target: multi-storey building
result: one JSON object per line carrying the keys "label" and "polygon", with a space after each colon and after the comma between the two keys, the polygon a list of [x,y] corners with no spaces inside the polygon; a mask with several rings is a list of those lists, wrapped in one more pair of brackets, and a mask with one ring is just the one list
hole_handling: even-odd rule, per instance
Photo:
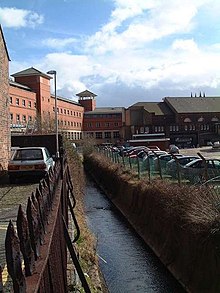
{"label": "multi-storey building", "polygon": [[[46,133],[55,131],[55,96],[50,94],[50,76],[32,67],[11,75],[14,77],[14,81],[10,81],[10,105],[11,127],[12,133],[19,131],[26,133],[32,133],[41,132]],[[65,98],[57,96],[57,111],[58,127],[59,131],[66,135],[69,139],[78,140],[82,138],[82,125],[84,108],[81,104]]]}
{"label": "multi-storey building", "polygon": [[131,139],[134,134],[165,134],[166,138],[170,138],[170,143],[178,145],[180,147],[194,147],[198,145],[205,145],[210,141],[220,140],[220,97],[203,97],[165,97],[162,102],[139,102],[129,107],[126,112],[126,138]]}
{"label": "multi-storey building", "polygon": [[83,128],[84,138],[90,138],[94,140],[97,144],[106,143],[119,143],[124,142],[124,136],[125,114],[125,108],[121,107],[105,107],[101,108],[96,106],[95,94],[87,90],[76,95],[79,97],[79,103],[84,106],[85,111],[83,119]]}
{"label": "multi-storey building", "polygon": [[10,134],[9,111],[9,104],[8,102],[9,98],[8,94],[9,92],[9,88],[8,71],[10,58],[9,57],[3,33],[1,26],[0,27],[0,81],[0,111],[1,115],[0,124],[0,151],[1,149],[0,157],[0,173],[2,172],[1,171],[7,169],[7,165],[10,152]]}

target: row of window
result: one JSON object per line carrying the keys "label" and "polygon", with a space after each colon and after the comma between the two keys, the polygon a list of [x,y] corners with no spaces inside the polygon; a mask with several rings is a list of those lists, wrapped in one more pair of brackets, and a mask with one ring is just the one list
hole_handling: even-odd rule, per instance
{"label": "row of window", "polygon": [[80,122],[76,122],[70,121],[72,122],[68,121],[58,120],[58,125],[71,126],[78,127],[82,127],[82,123]]}
{"label": "row of window", "polygon": [[94,127],[94,123],[95,125],[96,128],[100,128],[101,126],[108,127],[114,126],[117,127],[119,126],[119,122],[115,122],[113,123],[107,122],[103,123],[99,122],[93,123],[89,122],[90,123],[86,123],[86,125],[88,128],[92,128]]}
{"label": "row of window", "polygon": [[110,119],[115,118],[121,118],[122,114],[121,113],[117,113],[115,114],[85,114],[85,118],[112,118]]}
{"label": "row of window", "polygon": [[[60,108],[58,106],[57,111],[57,113],[68,115],[70,115],[76,117],[81,117],[81,112],[74,111],[66,109]],[[55,107],[53,107],[53,111],[55,112]]]}
{"label": "row of window", "polygon": [[[36,107],[36,102],[28,101],[24,99],[17,98],[15,99],[15,103],[17,106],[21,106],[31,108],[34,106],[35,109]],[[13,97],[10,97],[10,104],[13,104]],[[31,104],[33,103],[34,105]]]}
{"label": "row of window", "polygon": [[74,140],[78,140],[82,139],[82,133],[80,132],[65,132],[63,133],[66,138]]}
{"label": "row of window", "polygon": [[[31,116],[16,114],[16,121],[18,122],[20,121],[25,122],[29,121],[29,122],[33,121],[33,117]],[[11,112],[10,114],[10,118],[12,122],[14,120],[14,116]]]}
{"label": "row of window", "polygon": [[85,135],[86,138],[93,138],[95,137],[97,139],[101,139],[106,138],[104,139],[116,138],[120,138],[120,134],[119,131],[115,131],[111,132],[86,132]]}
{"label": "row of window", "polygon": [[[214,122],[218,122],[219,120],[219,118],[215,116],[211,118],[211,121]],[[188,117],[186,118],[185,118],[183,122],[188,123],[192,123],[192,120]],[[202,117],[199,117],[197,121],[200,122],[204,122],[204,117],[200,116]]]}
{"label": "row of window", "polygon": [[[187,131],[195,131],[196,129],[196,125],[192,124],[188,125],[184,125],[184,130]],[[203,131],[210,130],[210,125],[204,124],[200,124],[202,125],[198,125],[197,128],[197,130],[199,126],[199,130]],[[176,132],[174,131],[178,132],[179,130],[179,126],[177,125],[172,125],[174,126],[170,126],[170,132]]]}

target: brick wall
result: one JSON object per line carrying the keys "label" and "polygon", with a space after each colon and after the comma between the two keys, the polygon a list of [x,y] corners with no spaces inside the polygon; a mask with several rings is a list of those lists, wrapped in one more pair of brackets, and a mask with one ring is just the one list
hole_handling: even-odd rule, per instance
{"label": "brick wall", "polygon": [[1,116],[0,123],[0,172],[2,169],[6,170],[7,168],[8,161],[10,148],[10,133],[9,112],[9,98],[8,100],[9,92],[8,66],[9,60],[6,47],[5,45],[4,38],[1,28],[0,29],[0,112]]}

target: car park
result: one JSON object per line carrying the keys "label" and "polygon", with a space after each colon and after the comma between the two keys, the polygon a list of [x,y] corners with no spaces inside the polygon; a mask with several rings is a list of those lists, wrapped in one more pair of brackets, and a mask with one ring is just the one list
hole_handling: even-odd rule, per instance
{"label": "car park", "polygon": [[41,178],[45,176],[49,169],[53,167],[55,163],[47,148],[43,147],[23,147],[15,150],[9,162],[8,167],[8,174],[10,183],[15,183],[16,179],[20,178],[29,177],[29,178],[36,177]]}
{"label": "car park", "polygon": [[[181,171],[186,164],[199,158],[198,156],[183,156],[179,157],[176,157],[176,159],[173,159],[168,162],[166,166],[166,173],[174,178],[176,178],[178,175],[178,168],[179,166],[179,170],[181,173]],[[177,167],[177,163],[178,165]]]}
{"label": "car park", "polygon": [[215,177],[220,176],[220,160],[218,159],[206,159],[204,160],[200,158],[189,163],[184,166],[183,171],[184,178],[188,179],[190,182],[195,183],[210,179]]}
{"label": "car park", "polygon": [[163,154],[158,156],[154,158],[154,167],[156,171],[159,171],[159,162],[160,164],[161,169],[165,169],[167,164],[170,160],[174,159],[174,155],[176,157],[181,157],[184,155],[180,154],[173,154],[167,153],[169,154]]}

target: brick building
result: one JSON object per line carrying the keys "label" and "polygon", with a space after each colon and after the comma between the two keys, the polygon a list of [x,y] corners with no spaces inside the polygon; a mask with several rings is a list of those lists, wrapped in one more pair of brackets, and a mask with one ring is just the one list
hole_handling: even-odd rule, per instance
{"label": "brick building", "polygon": [[158,134],[165,135],[165,137],[170,138],[170,143],[175,144],[181,148],[192,147],[199,145],[206,145],[209,140],[213,142],[220,139],[220,97],[203,97],[165,97],[162,102],[139,102],[129,107],[126,111],[126,139],[131,139],[136,134]]}
{"label": "brick building", "polygon": [[[50,93],[50,76],[32,67],[11,75],[14,77],[14,81],[10,81],[10,104],[11,126],[12,133],[19,131],[25,133],[35,133],[37,132],[50,133],[55,131],[55,96]],[[65,98],[57,96],[58,128],[60,133],[61,132],[70,139],[74,140],[78,140],[82,138],[82,124],[84,108],[81,104]]]}
{"label": "brick building", "polygon": [[7,165],[10,152],[10,134],[9,111],[9,78],[8,80],[9,75],[8,71],[10,58],[9,57],[3,33],[1,26],[0,27],[0,73],[1,71],[0,78],[0,111],[1,115],[0,128],[0,151],[1,149],[0,158],[0,173],[3,170],[7,169]]}

